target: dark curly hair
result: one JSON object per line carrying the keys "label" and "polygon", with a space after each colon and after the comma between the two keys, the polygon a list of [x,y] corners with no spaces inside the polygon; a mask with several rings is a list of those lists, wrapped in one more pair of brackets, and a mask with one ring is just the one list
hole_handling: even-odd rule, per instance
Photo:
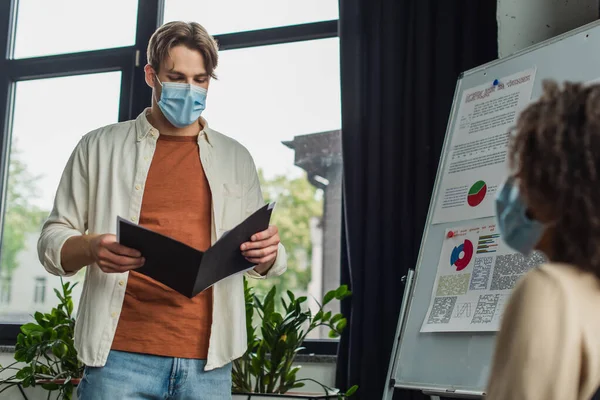
{"label": "dark curly hair", "polygon": [[600,85],[585,85],[574,83],[565,83],[563,88],[553,81],[544,81],[542,97],[527,107],[520,115],[516,127],[516,132],[511,141],[509,163],[519,181],[519,187],[534,216],[538,213],[547,215],[554,232],[551,237],[549,257],[552,261],[569,263],[600,276]]}

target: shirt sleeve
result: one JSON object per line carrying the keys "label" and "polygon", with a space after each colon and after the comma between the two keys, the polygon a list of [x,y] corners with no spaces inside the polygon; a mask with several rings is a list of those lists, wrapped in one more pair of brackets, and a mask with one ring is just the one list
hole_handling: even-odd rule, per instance
{"label": "shirt sleeve", "polygon": [[560,282],[542,269],[536,269],[527,274],[519,283],[513,292],[504,314],[496,345],[486,399],[491,400],[561,400],[578,398],[582,357],[581,343],[578,333],[577,312]]}
{"label": "shirt sleeve", "polygon": [[61,257],[61,251],[64,244],[70,237],[81,235],[87,231],[88,203],[88,181],[87,154],[83,138],[79,143],[71,155],[63,172],[55,197],[53,208],[48,218],[44,223],[38,243],[38,258],[46,270],[52,274],[62,276],[71,276],[77,272],[71,272],[67,273],[62,266]]}
{"label": "shirt sleeve", "polygon": [[[247,189],[245,192],[246,209],[244,218],[246,218],[265,205],[265,201],[262,192],[256,167],[250,156],[250,164],[247,169],[248,175],[247,182]],[[274,263],[264,276],[252,269],[248,270],[245,275],[255,279],[264,279],[281,275],[287,270],[287,256],[286,251],[282,243],[279,243],[278,248],[278,253]]]}

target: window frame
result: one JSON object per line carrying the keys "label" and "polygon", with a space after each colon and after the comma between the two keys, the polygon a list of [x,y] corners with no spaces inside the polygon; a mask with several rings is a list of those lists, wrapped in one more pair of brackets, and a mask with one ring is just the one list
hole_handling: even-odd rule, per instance
{"label": "window frame", "polygon": [[[14,109],[15,91],[16,82],[21,81],[104,72],[118,71],[122,72],[119,112],[119,121],[125,121],[134,118],[150,104],[151,90],[145,82],[143,69],[146,63],[146,50],[152,33],[163,23],[165,0],[138,0],[138,12],[136,22],[135,44],[132,46],[20,59],[11,59],[15,38],[18,0],[0,1],[0,71],[6,71],[0,77],[0,244],[2,239],[3,223],[6,199],[6,184],[8,176],[8,160],[12,130],[11,121]],[[215,35],[221,51],[338,37],[338,20],[330,20],[294,25]],[[307,339],[304,344],[303,354],[336,355],[339,341],[330,339]],[[20,325],[8,324],[0,324],[0,345],[14,345],[20,329]]]}

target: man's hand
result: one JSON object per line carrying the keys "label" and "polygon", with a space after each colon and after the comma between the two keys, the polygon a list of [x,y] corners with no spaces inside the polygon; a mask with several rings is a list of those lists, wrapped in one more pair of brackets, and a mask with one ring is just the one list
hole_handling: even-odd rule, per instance
{"label": "man's hand", "polygon": [[256,271],[262,274],[264,274],[273,264],[277,256],[280,239],[277,226],[270,226],[267,230],[257,233],[251,237],[251,241],[242,244],[241,249],[243,255],[250,263],[264,267]]}
{"label": "man's hand", "polygon": [[123,246],[117,242],[116,236],[111,234],[106,234],[90,237],[89,244],[90,255],[104,273],[122,273],[143,266],[145,261],[140,252],[136,250]]}

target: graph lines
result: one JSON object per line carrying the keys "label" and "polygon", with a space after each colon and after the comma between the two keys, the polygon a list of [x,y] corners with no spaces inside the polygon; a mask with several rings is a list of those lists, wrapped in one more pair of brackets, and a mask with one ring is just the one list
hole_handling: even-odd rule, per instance
{"label": "graph lines", "polygon": [[476,254],[480,254],[495,253],[498,247],[498,239],[500,238],[500,234],[490,234],[488,235],[484,235],[480,236],[478,241]]}

